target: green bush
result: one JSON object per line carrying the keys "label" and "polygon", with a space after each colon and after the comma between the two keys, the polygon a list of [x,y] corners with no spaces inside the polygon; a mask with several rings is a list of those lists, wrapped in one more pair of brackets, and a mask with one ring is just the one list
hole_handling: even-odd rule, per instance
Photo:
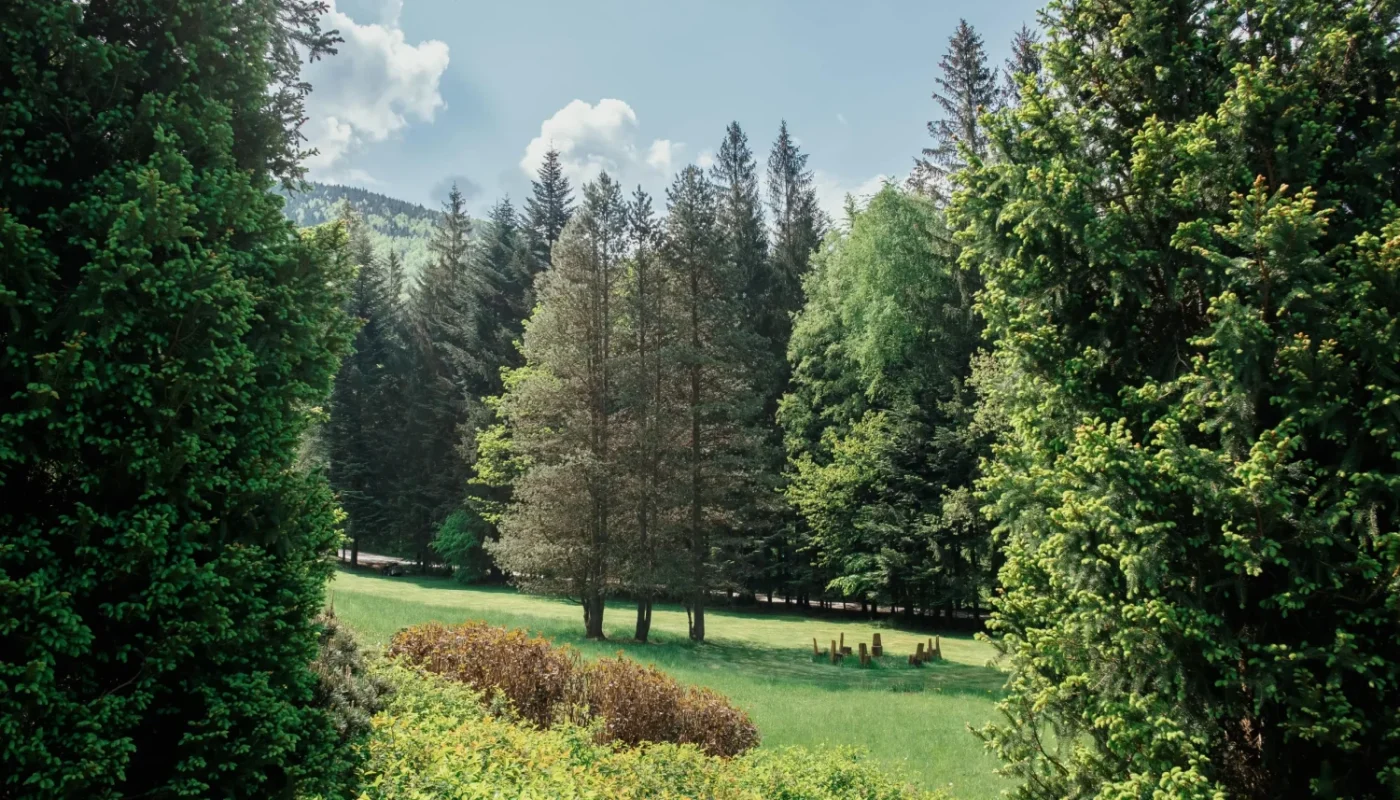
{"label": "green bush", "polygon": [[377,716],[360,784],[366,800],[419,800],[423,798],[606,798],[624,800],[647,798],[708,798],[712,800],[932,800],[936,797],[890,778],[853,751],[759,750],[738,758],[724,759],[705,755],[692,745],[656,744],[633,748],[598,742],[598,729],[565,723],[546,730],[522,726],[488,715],[476,692],[460,684],[393,665],[384,673],[396,690],[385,712]]}
{"label": "green bush", "polygon": [[275,797],[319,776],[337,737],[314,698],[315,615],[321,607],[335,533],[332,498],[322,478],[297,467],[298,450],[314,410],[324,402],[350,333],[342,308],[348,274],[340,257],[344,234],[334,227],[296,235],[272,186],[296,178],[302,105],[297,53],[322,52],[331,42],[315,30],[319,13],[308,0],[128,0],[118,3],[5,0],[0,10],[0,216],[0,730],[0,798]]}
{"label": "green bush", "polygon": [[619,657],[585,664],[571,647],[556,647],[545,639],[473,621],[452,628],[433,623],[406,629],[394,635],[388,653],[407,663],[465,684],[482,693],[488,702],[503,704],[524,720],[542,727],[563,722],[598,721],[597,735],[603,740],[635,745],[647,742],[693,743],[710,755],[734,756],[759,744],[759,733],[746,714],[733,706],[724,697],[708,689],[683,686],[661,671]]}
{"label": "green bush", "polygon": [[441,525],[431,547],[453,568],[453,576],[458,582],[466,584],[480,580],[486,573],[490,559],[482,546],[487,526],[480,518],[464,510],[459,509],[448,516]]}
{"label": "green bush", "polygon": [[355,639],[347,629],[342,627],[332,612],[317,617],[316,622],[320,627],[319,651],[311,667],[317,678],[316,703],[330,716],[339,737],[339,743],[330,762],[322,765],[320,771],[326,782],[326,791],[333,793],[335,788],[351,789],[355,772],[372,728],[372,716],[383,708],[392,689],[385,679],[371,670]]}

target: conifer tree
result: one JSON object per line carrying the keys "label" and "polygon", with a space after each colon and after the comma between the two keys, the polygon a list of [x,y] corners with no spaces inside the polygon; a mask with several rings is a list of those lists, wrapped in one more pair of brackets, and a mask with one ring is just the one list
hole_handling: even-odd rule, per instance
{"label": "conifer tree", "polygon": [[827,221],[817,201],[812,173],[807,167],[808,155],[800,151],[783,120],[769,157],[767,166],[768,202],[773,231],[770,258],[771,285],[767,290],[767,314],[770,319],[763,326],[778,358],[784,360],[791,329],[791,317],[802,305],[802,281],[807,272],[811,254],[821,242],[827,227]]}
{"label": "conifer tree", "polygon": [[747,137],[736,121],[728,126],[710,174],[718,192],[718,222],[727,257],[731,260],[741,282],[745,304],[759,334],[771,340],[777,333],[777,315],[770,307],[769,301],[775,285],[768,259],[768,243],[763,216],[756,162],[748,145]]}
{"label": "conifer tree", "polygon": [[618,185],[605,173],[584,189],[584,202],[556,245],[553,268],[541,278],[538,308],[527,329],[524,341],[525,366],[512,373],[498,407],[511,436],[511,447],[525,469],[514,481],[514,499],[500,524],[501,538],[489,546],[492,553],[524,589],[574,597],[582,605],[586,636],[603,637],[604,600],[619,573],[618,552],[625,539],[617,530],[630,523],[630,514],[617,507],[616,422],[619,412],[616,366],[620,309],[616,298],[626,242],[626,209]]}
{"label": "conifer tree", "polygon": [[537,180],[532,181],[532,196],[525,201],[526,224],[535,254],[532,276],[547,268],[550,264],[552,248],[561,235],[574,210],[574,204],[570,183],[563,173],[558,151],[550,147],[539,169]]}
{"label": "conifer tree", "polygon": [[500,370],[504,367],[512,368],[519,365],[519,353],[515,346],[533,301],[529,257],[510,199],[503,199],[491,209],[473,265],[476,277],[473,283],[477,291],[473,309],[476,321],[476,337],[479,347],[477,359],[480,364],[480,377],[471,392],[478,396],[491,396],[500,393]]}
{"label": "conifer tree", "polygon": [[634,638],[645,643],[649,637],[653,601],[675,583],[677,562],[681,554],[676,540],[674,471],[679,457],[674,443],[680,439],[673,388],[678,372],[671,353],[675,334],[669,299],[672,292],[658,254],[661,230],[653,212],[651,198],[639,186],[627,207],[628,235],[631,252],[620,286],[622,337],[618,372],[619,402],[627,420],[619,432],[618,463],[619,495],[634,517],[622,562],[624,584],[637,600],[637,615]]}
{"label": "conifer tree", "polygon": [[1078,2],[1051,3],[1045,61],[1050,85],[993,125],[996,158],[969,173],[955,213],[967,259],[987,278],[981,306],[1005,378],[988,399],[1010,422],[985,488],[1007,553],[993,627],[1012,670],[1003,723],[984,731],[1018,780],[1017,797],[1392,798],[1400,788],[1400,640],[1396,636],[1400,436],[1391,399],[1397,392],[1400,163],[1393,157],[1400,142],[1400,4],[1393,2],[1243,3],[1131,1],[1120,7]]}
{"label": "conifer tree", "polygon": [[351,540],[351,564],[357,564],[360,547],[370,544],[393,524],[393,500],[396,489],[390,454],[397,446],[396,431],[402,410],[396,404],[394,369],[401,365],[394,312],[392,277],[374,252],[364,220],[347,204],[339,221],[347,230],[348,255],[355,270],[346,311],[359,327],[350,353],[342,361],[331,396],[329,425],[326,431],[330,482],[347,517],[346,528]]}
{"label": "conifer tree", "polygon": [[302,154],[294,123],[305,116],[300,59],[333,53],[335,36],[317,28],[325,4],[300,0],[188,0],[177,5],[139,0],[117,4],[8,0],[0,5],[0,253],[0,559],[0,796],[84,798],[189,797],[257,798],[340,794],[346,788],[327,785],[337,737],[328,714],[314,705],[317,628],[336,532],[334,502],[323,476],[297,467],[297,449],[317,408],[324,403],[352,329],[342,310],[350,275],[340,226],[296,234],[272,188],[299,180]]}
{"label": "conifer tree", "polygon": [[667,285],[671,287],[675,331],[674,356],[680,366],[678,387],[686,448],[676,481],[688,570],[677,586],[683,591],[690,618],[690,639],[699,642],[706,638],[705,614],[710,592],[721,585],[720,558],[737,550],[744,522],[735,512],[750,506],[765,459],[764,438],[756,426],[762,400],[752,366],[764,344],[743,320],[746,310],[739,293],[741,282],[731,260],[725,256],[725,241],[718,225],[718,204],[714,188],[698,167],[688,166],[676,178],[668,192],[669,207],[662,253]]}
{"label": "conifer tree", "polygon": [[480,277],[472,268],[471,225],[461,192],[453,186],[429,245],[433,260],[418,274],[409,301],[407,319],[413,362],[406,389],[413,406],[403,441],[412,462],[406,471],[405,518],[410,546],[420,564],[427,565],[431,540],[441,522],[460,505],[469,475],[467,461],[459,445],[472,411],[472,388],[479,383],[483,372],[480,343],[477,336],[474,302],[481,294]]}
{"label": "conifer tree", "polygon": [[952,176],[964,166],[963,147],[979,158],[987,153],[987,137],[981,122],[981,115],[996,110],[1001,96],[995,72],[988,64],[982,39],[965,20],[961,20],[949,42],[948,50],[940,62],[941,77],[937,78],[932,98],[943,111],[943,118],[928,123],[928,130],[935,143],[915,159],[915,168],[910,180],[911,186],[943,203],[950,198]]}
{"label": "conifer tree", "polygon": [[1012,43],[1012,51],[1003,69],[1004,90],[1008,104],[1014,105],[1019,102],[1022,80],[1029,79],[1034,85],[1039,86],[1041,82],[1042,64],[1039,52],[1040,40],[1039,33],[1024,25],[1014,35]]}

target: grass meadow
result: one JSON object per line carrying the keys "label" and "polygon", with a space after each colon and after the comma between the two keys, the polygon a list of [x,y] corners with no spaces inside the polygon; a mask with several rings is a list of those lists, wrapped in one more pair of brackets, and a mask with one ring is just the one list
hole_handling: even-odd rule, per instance
{"label": "grass meadow", "polygon": [[[583,640],[580,608],[563,600],[522,594],[507,588],[464,587],[439,578],[387,578],[341,571],[330,585],[335,613],[368,643],[382,645],[400,628],[429,621],[454,623],[477,618],[497,625],[526,629],[579,649],[587,658],[623,653],[633,659],[651,663],[685,683],[707,686],[725,694],[749,713],[763,735],[763,746],[859,746],[908,781],[967,800],[995,797],[1008,783],[993,773],[998,765],[966,727],[990,721],[1004,675],[990,664],[992,648],[965,635],[941,637],[944,661],[915,669],[905,659],[929,635],[881,623],[809,618],[798,614],[713,610],[706,615],[709,641],[697,647],[686,638],[686,614],[680,606],[658,605],[654,610],[650,644],[630,642],[636,607],[623,603],[608,606],[604,627],[610,642]],[[811,656],[813,637],[825,648],[842,633],[852,648],[880,632],[887,656],[875,667],[861,670],[852,657],[839,667]]]}

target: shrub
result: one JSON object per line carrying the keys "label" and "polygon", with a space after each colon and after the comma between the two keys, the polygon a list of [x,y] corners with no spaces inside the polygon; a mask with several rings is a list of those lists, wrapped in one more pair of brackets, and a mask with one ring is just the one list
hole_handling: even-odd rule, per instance
{"label": "shrub", "polygon": [[427,797],[478,798],[513,797],[558,798],[708,798],[712,800],[934,800],[938,798],[889,777],[852,750],[808,751],[797,749],[758,751],[731,760],[708,756],[692,745],[654,744],[633,748],[598,741],[598,729],[565,722],[544,731],[486,715],[476,690],[449,681],[390,664],[383,673],[396,689],[385,712],[377,716],[360,782],[366,800],[414,800]]}
{"label": "shrub", "polygon": [[446,517],[440,527],[432,547],[452,569],[454,578],[461,583],[471,583],[480,579],[486,573],[488,558],[482,546],[486,525],[480,518],[464,510],[459,509]]}
{"label": "shrub", "polygon": [[732,756],[741,753],[759,744],[759,732],[744,712],[733,707],[725,697],[705,688],[685,687],[655,667],[640,664],[620,657],[600,660],[585,667],[585,700],[589,715],[600,720],[604,739],[634,746],[646,742],[671,742],[695,744],[709,755]]}
{"label": "shrub", "polygon": [[391,642],[389,654],[428,671],[465,683],[482,694],[487,703],[505,700],[519,717],[543,727],[566,720],[577,723],[596,720],[598,740],[633,745],[651,742],[692,743],[711,756],[735,756],[759,744],[759,733],[746,714],[730,704],[726,697],[705,688],[683,686],[660,670],[621,657],[585,664],[571,648],[553,646],[546,639],[470,621],[452,629],[434,623],[400,631]]}
{"label": "shrub", "polygon": [[468,685],[490,700],[495,696],[504,697],[518,716],[542,728],[574,712],[572,707],[582,697],[579,654],[568,648],[556,648],[546,639],[530,636],[523,631],[490,626],[478,620],[451,627],[431,623],[399,631],[391,641],[387,655]]}
{"label": "shrub", "polygon": [[315,702],[331,719],[339,738],[338,745],[317,770],[321,789],[333,797],[340,789],[352,798],[355,775],[364,756],[364,747],[373,728],[372,716],[383,708],[392,689],[387,680],[370,669],[354,638],[330,612],[315,619],[320,628],[319,651],[310,668],[317,678]]}

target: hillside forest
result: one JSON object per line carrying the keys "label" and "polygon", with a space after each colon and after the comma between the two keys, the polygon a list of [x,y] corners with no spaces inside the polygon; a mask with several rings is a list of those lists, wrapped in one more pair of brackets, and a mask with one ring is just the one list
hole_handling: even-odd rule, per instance
{"label": "hillside forest", "polygon": [[[897,622],[984,633],[1007,676],[996,719],[975,729],[1024,798],[1390,798],[1400,796],[1400,43],[1400,0],[1053,0],[997,64],[969,23],[941,33],[926,148],[909,155],[909,175],[829,216],[817,203],[814,161],[786,122],[714,130],[714,163],[680,168],[661,197],[603,175],[575,186],[553,150],[540,163],[528,197],[500,199],[478,220],[456,188],[431,214],[367,191],[305,183],[303,61],[335,52],[317,0],[62,3],[16,0],[0,9],[0,308],[0,797],[335,797],[365,753],[345,743],[369,727],[353,689],[328,691],[322,677],[358,674],[360,662],[307,670],[332,635],[318,623],[335,552],[385,554],[574,603],[582,635],[597,640],[621,600],[641,643],[661,602],[683,607],[689,646],[705,647],[715,609],[763,602],[811,613],[836,604]],[[450,691],[403,672],[396,714],[428,725],[413,692],[436,694],[470,724],[503,724]],[[554,757],[594,751],[570,728],[547,734]],[[767,781],[766,755],[734,764]]]}

